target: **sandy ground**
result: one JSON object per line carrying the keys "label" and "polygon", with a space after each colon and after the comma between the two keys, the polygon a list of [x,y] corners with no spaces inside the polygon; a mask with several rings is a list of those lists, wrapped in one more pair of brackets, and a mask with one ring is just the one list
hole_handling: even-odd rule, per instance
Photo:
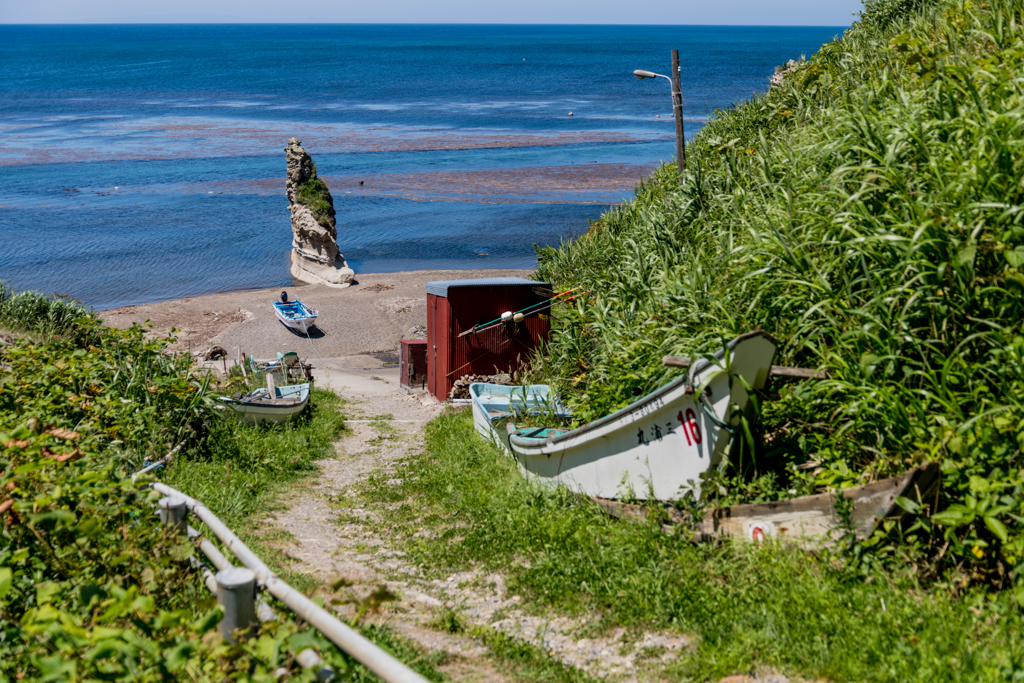
{"label": "sandy ground", "polygon": [[[425,285],[428,281],[513,276],[528,278],[531,270],[458,271],[423,271],[359,275],[357,285],[342,289],[313,285],[286,287],[291,299],[297,298],[319,310],[319,318],[311,336],[316,352],[323,358],[396,351],[402,339],[426,337],[426,302]],[[241,292],[232,292],[108,310],[101,313],[105,325],[123,328],[149,320],[154,334],[167,335],[173,327],[179,330],[174,350],[204,351],[214,345],[222,345],[233,359],[238,349],[257,358],[272,358],[279,352],[295,351],[304,359],[317,357],[308,339],[280,323],[275,317],[272,302],[279,299],[281,288]]]}

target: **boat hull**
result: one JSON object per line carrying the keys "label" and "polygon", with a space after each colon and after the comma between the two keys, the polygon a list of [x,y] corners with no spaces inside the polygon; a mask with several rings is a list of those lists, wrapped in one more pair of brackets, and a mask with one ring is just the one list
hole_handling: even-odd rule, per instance
{"label": "boat hull", "polygon": [[578,492],[595,497],[676,500],[688,489],[699,497],[700,476],[711,467],[719,465],[728,454],[733,426],[739,424],[741,413],[751,416],[753,408],[746,387],[763,390],[769,375],[777,344],[768,334],[757,332],[739,337],[728,345],[728,357],[723,349],[713,360],[701,359],[686,374],[616,413],[571,431],[547,430],[517,430],[508,437],[508,446],[524,473],[541,481],[564,485]]}
{"label": "boat hull", "polygon": [[225,397],[220,397],[220,401],[228,408],[232,410],[238,419],[249,424],[273,423],[277,424],[286,422],[298,416],[308,404],[311,386],[307,383],[292,386],[278,387],[276,391],[277,400],[298,399],[294,402],[285,404],[261,403],[257,400],[245,400],[256,395],[265,395],[267,390],[261,389],[242,400]]}
{"label": "boat hull", "polygon": [[516,414],[551,411],[561,415],[567,415],[566,411],[557,402],[549,385],[512,386],[481,383],[474,383],[469,386],[475,428],[483,438],[509,451],[508,434],[504,429],[495,428],[496,423],[511,418]]}
{"label": "boat hull", "polygon": [[317,312],[310,309],[297,299],[296,301],[286,304],[275,302],[274,305],[275,314],[279,321],[288,327],[308,335],[309,329],[315,324],[317,317]]}

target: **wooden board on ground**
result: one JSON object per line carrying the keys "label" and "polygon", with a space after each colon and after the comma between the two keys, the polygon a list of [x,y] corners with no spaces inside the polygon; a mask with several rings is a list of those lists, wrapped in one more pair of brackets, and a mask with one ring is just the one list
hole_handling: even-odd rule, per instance
{"label": "wooden board on ground", "polygon": [[[795,543],[809,549],[826,546],[835,541],[844,526],[843,515],[836,505],[836,492],[767,503],[742,505],[708,510],[696,530],[695,541],[734,537],[758,543],[770,538]],[[912,468],[902,475],[843,490],[843,497],[852,504],[849,519],[857,538],[863,541],[885,519],[899,520],[909,514],[896,500],[901,497],[928,508],[934,507],[940,483],[940,471],[937,463],[928,463]],[[645,519],[649,508],[603,499],[594,499],[600,507],[613,516],[622,518]],[[663,528],[673,530],[685,520],[677,508],[665,506],[669,521]]]}

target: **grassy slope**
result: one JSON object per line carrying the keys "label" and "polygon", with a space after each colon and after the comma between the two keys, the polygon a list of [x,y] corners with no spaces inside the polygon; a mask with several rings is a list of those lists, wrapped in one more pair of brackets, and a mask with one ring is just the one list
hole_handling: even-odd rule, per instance
{"label": "grassy slope", "polygon": [[584,285],[591,294],[556,315],[555,333],[537,373],[557,382],[583,420],[605,415],[679,372],[659,365],[662,354],[702,355],[745,330],[764,328],[781,340],[781,363],[828,368],[833,380],[783,388],[782,399],[766,407],[755,458],[724,473],[727,494],[719,502],[784,497],[894,474],[915,463],[938,458],[943,464],[945,503],[951,505],[937,530],[926,524],[915,541],[928,558],[921,570],[934,577],[955,569],[960,579],[1005,587],[1024,580],[1012,572],[1024,555],[1024,335],[1024,211],[1024,107],[1021,68],[1024,46],[1019,0],[983,2],[938,1],[871,3],[863,19],[837,41],[827,44],[780,89],[718,114],[690,144],[686,186],[679,188],[674,166],[665,166],[638,189],[635,200],[612,211],[577,241],[542,252],[539,275],[562,286]]}
{"label": "grassy slope", "polygon": [[[164,355],[164,340],[146,340],[140,327],[125,331],[104,329],[75,304],[34,294],[5,297],[0,289],[0,323],[34,333],[0,350],[0,638],[0,680],[80,680],[98,676],[106,680],[166,680],[187,675],[193,680],[222,680],[227,676],[265,680],[280,665],[291,666],[291,654],[313,645],[349,680],[376,680],[314,631],[293,621],[286,607],[278,606],[282,621],[261,627],[259,640],[235,650],[209,632],[218,616],[197,572],[187,561],[195,548],[151,521],[157,495],[145,489],[146,476],[134,485],[129,476],[145,458],[160,455],[192,428],[200,435],[159,478],[201,499],[262,553],[269,551],[254,536],[255,517],[274,502],[283,485],[314,474],[313,461],[328,455],[343,424],[338,396],[314,389],[311,407],[299,420],[274,429],[251,427],[217,417],[210,409],[207,380],[193,375],[188,359]],[[430,659],[385,629],[370,626],[364,635],[391,650],[433,681],[441,679]],[[291,671],[291,680],[315,680],[315,671]]]}
{"label": "grassy slope", "polygon": [[[388,526],[405,536],[403,547],[412,562],[443,575],[480,565],[506,575],[509,592],[525,596],[527,605],[589,614],[595,632],[625,625],[633,637],[646,629],[670,629],[694,636],[693,645],[665,674],[669,680],[712,681],[729,674],[770,667],[811,679],[838,681],[1001,681],[1023,674],[1024,615],[1005,601],[991,602],[982,592],[970,592],[960,601],[950,600],[947,591],[923,586],[912,570],[888,570],[872,562],[854,569],[829,557],[817,558],[778,547],[693,546],[683,535],[664,535],[657,524],[642,525],[610,519],[595,506],[562,489],[544,490],[521,477],[513,461],[475,435],[469,411],[440,417],[428,426],[426,452],[405,462],[399,472],[383,475],[368,488]],[[440,532],[437,538],[424,537],[423,527]]]}

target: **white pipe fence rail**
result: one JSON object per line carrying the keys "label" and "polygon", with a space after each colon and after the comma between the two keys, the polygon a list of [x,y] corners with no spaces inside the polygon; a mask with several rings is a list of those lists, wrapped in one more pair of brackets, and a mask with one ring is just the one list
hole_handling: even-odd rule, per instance
{"label": "white pipe fence rail", "polygon": [[[354,659],[387,683],[427,683],[426,679],[317,605],[278,577],[220,520],[201,502],[162,483],[153,483],[152,488],[167,497],[161,500],[160,511],[163,523],[181,527],[194,540],[202,536],[197,530],[187,525],[181,506],[194,514],[252,573],[259,584]],[[218,592],[218,601],[222,601],[220,592],[231,590],[239,577],[234,575],[242,570],[234,566],[209,540],[203,539],[196,545],[218,570],[215,576],[207,569],[204,578],[208,587]],[[300,664],[309,668],[319,664],[319,658],[313,651],[302,651],[297,658]],[[263,601],[258,599],[256,612],[261,621],[274,619],[273,610]],[[155,469],[156,464],[169,460],[173,453],[134,475]],[[232,629],[247,626],[233,619],[229,625]]]}

